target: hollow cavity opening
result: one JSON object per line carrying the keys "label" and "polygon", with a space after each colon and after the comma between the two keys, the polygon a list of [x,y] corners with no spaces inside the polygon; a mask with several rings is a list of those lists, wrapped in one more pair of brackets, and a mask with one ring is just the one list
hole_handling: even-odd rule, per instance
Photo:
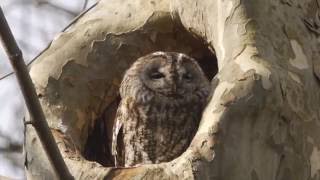
{"label": "hollow cavity opening", "polygon": [[[196,59],[208,79],[210,80],[215,76],[218,71],[217,60],[215,54],[210,49],[205,41],[184,29],[180,23],[172,20],[170,16],[164,16],[161,18],[157,17],[154,19],[150,18],[146,25],[140,29],[126,34],[107,36],[105,40],[96,45],[96,53],[100,53],[101,59],[90,59],[93,60],[103,60],[104,55],[109,57],[111,52],[106,52],[104,47],[109,47],[111,44],[117,48],[115,55],[111,57],[117,58],[116,62],[120,64],[119,66],[106,62],[106,67],[111,68],[119,67],[121,73],[117,74],[113,79],[121,79],[124,73],[137,58],[155,51],[162,51],[179,52],[184,53]],[[107,105],[102,114],[94,121],[95,123],[88,131],[88,136],[85,147],[84,146],[83,156],[88,160],[97,162],[104,166],[114,166],[115,162],[111,152],[112,129],[114,122],[116,113],[120,99],[119,95],[115,94],[115,98],[111,103]]]}

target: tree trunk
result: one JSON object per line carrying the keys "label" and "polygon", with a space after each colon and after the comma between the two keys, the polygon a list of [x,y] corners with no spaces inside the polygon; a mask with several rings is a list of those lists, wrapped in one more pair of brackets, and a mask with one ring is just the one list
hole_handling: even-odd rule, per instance
{"label": "tree trunk", "polygon": [[[101,0],[97,5],[56,38],[49,47],[34,62],[30,72],[48,121],[59,147],[72,174],[77,179],[205,179],[228,180],[320,180],[320,60],[319,41],[320,27],[319,6],[315,0],[281,0],[277,1],[261,0],[132,0]],[[208,77],[212,79],[212,92],[197,132],[189,148],[179,157],[170,162],[129,168],[112,168],[113,161],[109,153],[110,137],[114,114],[118,100],[118,89],[123,73],[138,57],[157,50],[183,52],[198,59]],[[55,177],[32,126],[26,125],[26,168],[28,179],[54,179]]]}

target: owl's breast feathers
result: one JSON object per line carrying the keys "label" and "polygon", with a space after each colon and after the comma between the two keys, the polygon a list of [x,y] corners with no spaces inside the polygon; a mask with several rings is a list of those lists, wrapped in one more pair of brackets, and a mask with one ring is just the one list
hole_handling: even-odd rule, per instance
{"label": "owl's breast feathers", "polygon": [[[112,150],[114,156],[119,158],[119,154],[124,154],[121,160],[115,160],[119,162],[123,162],[125,166],[130,166],[141,163],[156,163],[169,161],[178,156],[188,147],[197,129],[200,119],[204,103],[205,102],[195,102],[200,99],[188,97],[189,101],[173,99],[170,101],[161,101],[154,99],[147,106],[145,103],[137,102],[135,98],[126,97],[122,100],[117,112],[116,121],[114,127]],[[123,127],[123,139],[120,139],[124,145],[123,149],[118,154],[117,143],[119,140],[119,132],[121,127]]]}

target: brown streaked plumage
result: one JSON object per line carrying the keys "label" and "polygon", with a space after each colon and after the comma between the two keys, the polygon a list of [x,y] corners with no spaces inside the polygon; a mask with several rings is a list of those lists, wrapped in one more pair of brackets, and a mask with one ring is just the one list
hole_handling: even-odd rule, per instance
{"label": "brown streaked plumage", "polygon": [[171,52],[155,52],[140,58],[129,68],[125,74],[120,87],[120,95],[122,99],[118,108],[115,122],[113,130],[112,152],[115,157],[116,166],[123,166],[127,167],[139,164],[145,164],[165,162],[170,161],[177,157],[187,149],[197,129],[206,100],[209,93],[209,82],[194,59],[181,53]]}

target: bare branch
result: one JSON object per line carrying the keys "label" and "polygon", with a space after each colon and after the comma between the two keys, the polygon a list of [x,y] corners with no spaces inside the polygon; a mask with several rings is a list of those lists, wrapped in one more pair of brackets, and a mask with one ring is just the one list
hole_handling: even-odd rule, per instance
{"label": "bare branch", "polygon": [[66,165],[56,144],[53,136],[51,132],[47,123],[39,101],[37,97],[35,89],[33,85],[22,56],[22,53],[17,44],[14,38],[10,29],[3,13],[2,9],[0,7],[0,35],[3,46],[7,54],[12,65],[16,75],[23,95],[28,109],[31,117],[32,117],[34,126],[42,144],[52,166],[56,173],[60,179],[74,179],[70,173]]}

